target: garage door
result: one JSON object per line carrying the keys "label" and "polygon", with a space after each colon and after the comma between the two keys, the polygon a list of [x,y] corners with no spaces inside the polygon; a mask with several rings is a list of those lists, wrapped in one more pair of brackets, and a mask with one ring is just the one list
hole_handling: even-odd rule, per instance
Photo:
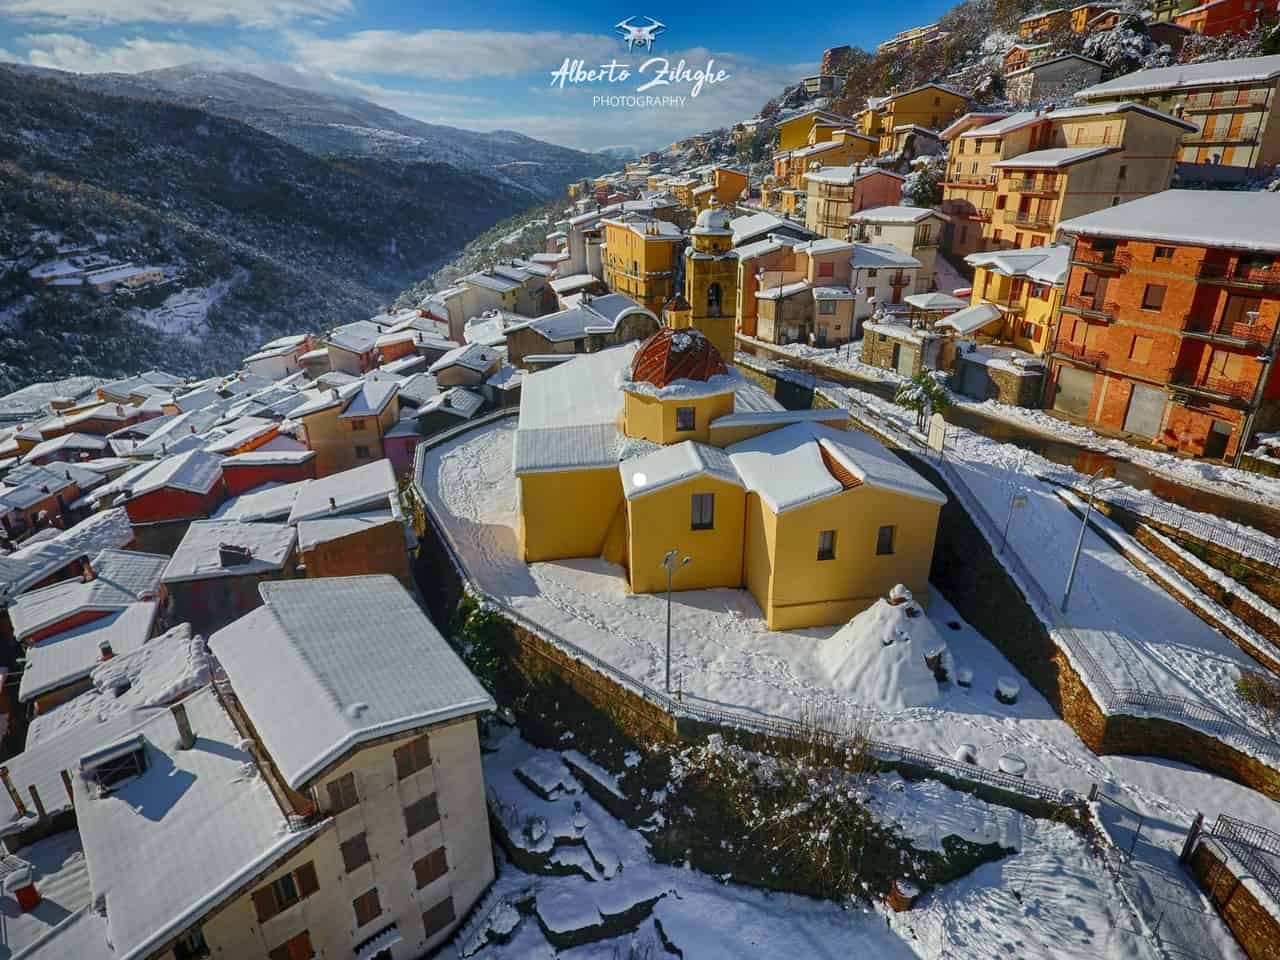
{"label": "garage door", "polygon": [[1158,434],[1162,421],[1166,402],[1166,394],[1161,390],[1150,386],[1134,385],[1124,422],[1124,431],[1151,438]]}
{"label": "garage door", "polygon": [[1060,368],[1053,406],[1055,410],[1079,417],[1085,417],[1088,411],[1096,375],[1090,371],[1065,366]]}
{"label": "garage door", "polygon": [[897,352],[896,369],[899,374],[905,377],[912,377],[914,374],[916,354],[915,348],[908,346],[902,345]]}

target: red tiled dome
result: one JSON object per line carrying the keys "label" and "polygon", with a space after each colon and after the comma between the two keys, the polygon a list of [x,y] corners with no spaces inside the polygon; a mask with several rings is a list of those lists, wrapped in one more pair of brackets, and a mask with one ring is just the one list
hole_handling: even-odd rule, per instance
{"label": "red tiled dome", "polygon": [[633,359],[630,376],[633,382],[647,382],[661,388],[678,379],[705,381],[716,375],[727,374],[728,370],[719,352],[700,330],[692,329],[674,330],[665,326],[643,342]]}

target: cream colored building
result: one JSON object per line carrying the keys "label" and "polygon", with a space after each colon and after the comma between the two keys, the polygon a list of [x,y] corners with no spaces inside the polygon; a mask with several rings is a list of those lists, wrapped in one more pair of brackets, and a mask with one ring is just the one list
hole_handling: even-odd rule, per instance
{"label": "cream colored building", "polygon": [[890,245],[918,260],[920,264],[916,279],[916,292],[926,292],[938,289],[936,265],[938,250],[943,240],[948,221],[946,216],[933,209],[892,205],[864,210],[852,215],[850,219],[853,240],[862,243]]}

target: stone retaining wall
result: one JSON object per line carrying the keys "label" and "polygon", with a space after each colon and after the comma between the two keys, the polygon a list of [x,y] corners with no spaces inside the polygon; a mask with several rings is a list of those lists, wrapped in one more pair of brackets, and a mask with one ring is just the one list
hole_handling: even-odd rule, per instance
{"label": "stone retaining wall", "polygon": [[1202,838],[1193,851],[1187,868],[1214,905],[1250,960],[1277,960],[1280,956],[1280,922],[1234,874],[1229,864],[1211,839]]}

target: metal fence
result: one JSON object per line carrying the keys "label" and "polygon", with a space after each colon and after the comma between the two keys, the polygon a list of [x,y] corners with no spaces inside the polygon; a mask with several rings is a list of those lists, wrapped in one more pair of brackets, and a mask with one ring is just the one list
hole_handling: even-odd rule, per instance
{"label": "metal fence", "polygon": [[1204,832],[1212,837],[1238,861],[1266,891],[1273,901],[1280,905],[1280,834],[1261,826],[1232,817],[1221,813],[1212,827]]}
{"label": "metal fence", "polygon": [[[1014,550],[1005,550],[996,554],[1003,565],[1010,571],[1075,666],[1104,713],[1152,717],[1178,723],[1213,736],[1253,756],[1272,767],[1280,770],[1280,748],[1271,738],[1260,735],[1209,704],[1179,696],[1114,685],[1086,643],[1064,619],[1058,607]],[[921,438],[854,397],[844,388],[827,389],[820,386],[816,391],[825,399],[857,414],[864,425],[902,447],[918,451],[926,448]],[[935,465],[994,550],[1000,540],[1000,528],[979,498],[970,491],[962,472],[942,456]],[[1132,642],[1121,634],[1108,634],[1121,647],[1132,647]]]}

